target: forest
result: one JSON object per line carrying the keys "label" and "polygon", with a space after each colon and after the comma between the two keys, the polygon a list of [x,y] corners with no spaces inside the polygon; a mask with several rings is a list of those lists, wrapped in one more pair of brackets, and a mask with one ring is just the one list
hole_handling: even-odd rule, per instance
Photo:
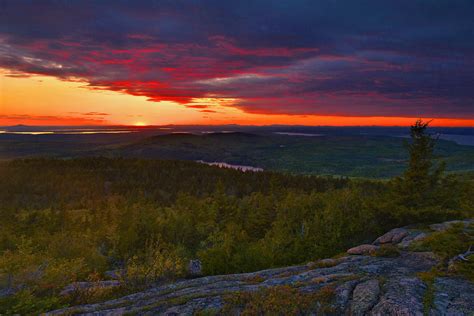
{"label": "forest", "polygon": [[[56,158],[101,157],[199,161],[216,162],[257,167],[269,171],[297,174],[327,175],[382,179],[386,179],[401,175],[407,166],[408,158],[404,145],[408,136],[407,128],[361,127],[312,127],[270,126],[266,127],[244,126],[170,126],[168,127],[155,127],[122,129],[122,133],[99,134],[100,129],[95,131],[84,130],[80,131],[55,129],[50,130],[37,128],[36,133],[53,133],[36,135],[3,133],[0,127],[0,160],[5,159],[47,157]],[[430,128],[430,133],[436,134],[439,138],[433,153],[434,162],[446,162],[446,173],[473,172],[474,150],[473,129],[447,128]],[[18,127],[11,132],[26,133],[36,130],[32,127]],[[463,144],[442,138],[451,137],[464,140]]]}
{"label": "forest", "polygon": [[[389,229],[406,225],[438,222],[453,219],[474,217],[474,181],[470,174],[445,174],[443,163],[433,163],[433,150],[437,142],[426,133],[427,124],[419,121],[411,129],[411,140],[407,145],[409,164],[401,176],[386,180],[307,175],[273,172],[246,172],[209,166],[193,162],[132,158],[110,158],[98,157],[65,159],[43,158],[9,160],[0,162],[0,314],[33,314],[70,305],[95,302],[146,288],[155,284],[189,277],[187,269],[190,260],[200,259],[204,275],[237,273],[295,264],[337,255],[349,247],[369,241]],[[109,291],[74,291],[65,295],[61,293],[65,286],[77,281],[109,280],[111,271],[120,271],[121,286]]]}

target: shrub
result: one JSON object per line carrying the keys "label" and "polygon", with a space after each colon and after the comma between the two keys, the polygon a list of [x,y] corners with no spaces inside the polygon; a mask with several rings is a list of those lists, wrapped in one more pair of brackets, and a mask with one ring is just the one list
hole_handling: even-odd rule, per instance
{"label": "shrub", "polygon": [[223,314],[231,314],[234,310],[239,310],[241,316],[258,315],[300,315],[307,314],[311,312],[323,313],[331,310],[330,303],[334,297],[334,289],[331,287],[325,287],[315,293],[304,293],[297,289],[289,286],[276,286],[278,287],[264,288],[254,292],[240,292],[229,295],[225,299],[225,305],[222,311]]}
{"label": "shrub", "polygon": [[395,246],[390,244],[388,245],[381,245],[372,255],[376,257],[396,257],[400,256],[400,252],[398,248]]}
{"label": "shrub", "polygon": [[157,243],[151,243],[142,254],[133,256],[127,261],[125,279],[127,286],[132,287],[145,287],[150,285],[159,281],[176,279],[185,275],[185,260],[178,254],[176,250],[170,250],[165,246],[161,246]]}
{"label": "shrub", "polygon": [[[458,260],[451,261],[454,257],[467,251],[471,246],[474,239],[474,224],[470,224],[467,228],[462,225],[455,225],[447,230],[433,233],[424,239],[420,241],[413,243],[410,248],[413,251],[432,251],[441,259],[442,263],[434,270],[427,274],[432,278],[449,274],[460,275],[474,282],[474,255],[467,256],[468,261]],[[428,275],[422,275],[426,279]]]}
{"label": "shrub", "polygon": [[461,223],[461,225],[455,225],[445,231],[435,232],[422,240],[414,243],[411,245],[410,249],[414,251],[432,251],[445,261],[446,261],[457,255],[466,251],[472,243],[474,236],[474,224],[472,224],[468,227],[464,227]]}
{"label": "shrub", "polygon": [[59,297],[52,296],[40,297],[36,296],[30,289],[25,289],[18,292],[14,295],[6,298],[0,299],[0,314],[12,315],[10,314],[29,315],[36,314],[49,311],[55,309],[66,307]]}

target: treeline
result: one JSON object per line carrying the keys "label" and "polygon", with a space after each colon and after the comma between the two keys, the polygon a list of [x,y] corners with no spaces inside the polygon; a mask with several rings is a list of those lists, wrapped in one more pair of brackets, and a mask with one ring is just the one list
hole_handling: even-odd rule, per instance
{"label": "treeline", "polygon": [[273,172],[243,172],[232,169],[220,169],[193,162],[161,160],[91,158],[67,160],[46,158],[19,160],[0,163],[0,174],[3,180],[0,184],[0,201],[2,201],[2,209],[38,209],[46,207],[69,208],[97,207],[108,200],[112,194],[120,196],[128,200],[149,201],[161,206],[173,205],[179,195],[183,193],[198,197],[208,197],[218,189],[222,189],[226,195],[241,198],[252,193],[277,194],[281,191],[290,190],[297,192],[322,192],[332,189],[338,189],[348,185],[347,178],[336,177],[298,176]]}
{"label": "treeline", "polygon": [[[435,222],[458,218],[472,217],[474,208],[474,188],[472,181],[442,176],[442,169],[431,165],[429,154],[433,144],[415,136],[413,145],[412,163],[403,177],[387,181],[352,180],[341,178],[290,175],[266,172],[246,173],[229,169],[221,169],[191,162],[97,158],[62,160],[54,159],[19,160],[0,163],[0,291],[15,293],[0,300],[0,313],[26,313],[42,311],[69,304],[89,302],[103,298],[103,294],[84,296],[59,296],[64,286],[76,281],[108,279],[106,271],[119,269],[127,290],[135,290],[169,279],[186,277],[186,268],[190,259],[201,259],[204,274],[237,273],[299,263],[335,255],[354,245],[369,241],[389,229],[409,224]],[[417,155],[424,145],[427,153]]]}

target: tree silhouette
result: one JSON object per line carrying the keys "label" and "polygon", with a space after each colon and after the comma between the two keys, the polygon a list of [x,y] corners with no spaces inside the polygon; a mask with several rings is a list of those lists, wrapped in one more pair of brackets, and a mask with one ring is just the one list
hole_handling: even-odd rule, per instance
{"label": "tree silhouette", "polygon": [[437,140],[427,133],[427,129],[431,121],[425,121],[418,119],[410,129],[411,142],[408,146],[409,158],[408,167],[405,172],[403,178],[403,193],[406,198],[416,205],[421,204],[432,195],[440,179],[444,170],[444,162],[435,169],[433,161],[434,156],[433,152]]}

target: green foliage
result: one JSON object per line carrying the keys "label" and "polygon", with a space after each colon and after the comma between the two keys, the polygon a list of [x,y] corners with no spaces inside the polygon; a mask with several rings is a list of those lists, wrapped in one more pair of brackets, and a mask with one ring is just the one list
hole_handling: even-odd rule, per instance
{"label": "green foliage", "polygon": [[371,255],[378,257],[396,257],[400,256],[400,252],[398,248],[395,246],[391,244],[387,245],[382,245]]}
{"label": "green foliage", "polygon": [[426,187],[429,183],[425,183],[430,174],[432,167],[433,152],[435,144],[435,140],[430,135],[426,134],[426,130],[430,122],[424,122],[419,118],[410,129],[410,134],[412,142],[408,147],[409,154],[410,156],[408,168],[405,172],[405,179]]}
{"label": "green foliage", "polygon": [[[323,259],[315,262],[313,262],[308,266],[312,269],[321,268],[329,268],[337,265],[340,261],[336,259]],[[344,255],[346,254],[345,252]]]}
{"label": "green foliage", "polygon": [[[322,137],[302,137],[274,134],[275,128],[261,128],[251,128],[253,134],[245,133],[220,133],[199,135],[182,133],[150,136],[161,132],[151,129],[129,133],[109,135],[83,135],[75,137],[68,135],[52,135],[39,137],[32,135],[0,135],[0,159],[26,158],[42,156],[67,158],[88,157],[95,156],[157,159],[218,161],[231,164],[255,166],[274,171],[304,174],[333,175],[354,177],[387,178],[402,175],[407,165],[408,156],[405,151],[403,138],[390,136],[404,133],[400,130],[380,129],[377,132],[349,127],[321,128]],[[447,161],[447,172],[464,172],[473,171],[474,147],[459,145],[454,142],[439,139],[434,152],[435,162]],[[180,130],[185,127],[175,127]],[[186,178],[180,180],[187,182]]]}
{"label": "green foliage", "polygon": [[[355,245],[368,242],[392,228],[414,223],[471,217],[474,209],[474,187],[471,178],[442,178],[437,185],[439,195],[427,200],[419,207],[405,202],[395,181],[352,180],[328,177],[300,176],[267,172],[251,173],[216,168],[188,162],[128,159],[85,158],[68,160],[50,159],[20,160],[0,163],[0,285],[18,293],[2,301],[0,313],[35,305],[38,311],[48,308],[41,306],[93,302],[152,284],[186,276],[185,270],[190,259],[201,258],[204,274],[238,273],[306,262],[335,255]],[[64,286],[76,281],[99,280],[107,279],[106,270],[125,269],[124,286],[116,292],[90,291],[67,298],[59,295]],[[384,250],[384,256],[393,254]]]}
{"label": "green foliage", "polygon": [[120,296],[124,296],[134,291],[139,290],[135,287],[131,287],[129,284],[123,283],[118,286],[109,287],[101,286],[97,283],[94,283],[102,280],[101,274],[97,273],[92,273],[87,277],[86,281],[91,282],[94,286],[87,287],[83,287],[77,286],[71,291],[61,297],[63,303],[69,305],[78,305],[91,304],[110,299]]}
{"label": "green foliage", "polygon": [[0,313],[2,314],[11,315],[15,314],[20,315],[36,315],[40,313],[64,307],[64,304],[59,297],[53,296],[44,296],[40,297],[36,295],[29,289],[25,289],[18,292],[12,297],[0,299]]}
{"label": "green foliage", "polygon": [[124,277],[126,284],[134,288],[153,284],[165,280],[171,280],[185,275],[185,263],[183,257],[180,256],[176,250],[161,246],[157,243],[152,243],[146,247],[141,254],[132,256],[126,263],[126,273]]}
{"label": "green foliage", "polygon": [[470,224],[467,228],[462,224],[460,225],[455,225],[447,230],[433,233],[422,240],[414,243],[410,246],[412,251],[432,251],[441,259],[441,263],[429,271],[418,273],[418,277],[425,282],[427,288],[424,294],[423,303],[424,301],[424,314],[429,315],[433,306],[435,290],[435,280],[437,277],[452,276],[462,276],[474,283],[474,255],[468,256],[467,261],[451,261],[454,257],[464,252],[471,247],[474,242],[474,224]]}
{"label": "green foliage", "polygon": [[205,274],[222,274],[252,271],[256,267],[263,267],[264,265],[260,258],[257,245],[253,245],[246,232],[242,228],[235,224],[228,224],[223,230],[210,235],[206,242],[209,246],[197,253],[202,262],[204,267]]}
{"label": "green foliage", "polygon": [[220,315],[219,310],[217,309],[203,309],[194,313],[194,316],[213,316]]}
{"label": "green foliage", "polygon": [[411,142],[408,146],[409,158],[408,166],[399,184],[400,196],[404,199],[404,204],[414,207],[421,207],[425,205],[439,193],[440,183],[445,167],[444,162],[435,168],[433,167],[434,156],[433,154],[436,142],[436,140],[430,135],[426,131],[430,122],[423,122],[420,118],[410,129]]}
{"label": "green foliage", "polygon": [[446,261],[458,254],[465,252],[474,241],[474,224],[471,224],[468,228],[461,224],[458,224],[444,231],[435,232],[422,240],[414,243],[410,246],[413,251],[423,251],[428,250],[432,251],[442,259]]}
{"label": "green foliage", "polygon": [[427,287],[424,293],[423,299],[424,315],[430,315],[431,310],[434,306],[435,292],[434,280],[428,280],[424,282],[426,283]]}
{"label": "green foliage", "polygon": [[474,255],[469,255],[471,256],[466,256],[467,261],[458,261],[454,264],[450,270],[451,273],[462,276],[472,282],[474,282]]}
{"label": "green foliage", "polygon": [[431,275],[447,275],[452,274],[462,276],[474,282],[474,254],[467,257],[468,261],[458,260],[450,263],[449,261],[456,256],[465,252],[474,244],[474,224],[471,224],[467,227],[460,225],[454,225],[446,231],[436,232],[422,240],[414,243],[411,246],[411,250],[416,251],[432,251],[441,258],[442,262],[441,267],[432,271]]}

